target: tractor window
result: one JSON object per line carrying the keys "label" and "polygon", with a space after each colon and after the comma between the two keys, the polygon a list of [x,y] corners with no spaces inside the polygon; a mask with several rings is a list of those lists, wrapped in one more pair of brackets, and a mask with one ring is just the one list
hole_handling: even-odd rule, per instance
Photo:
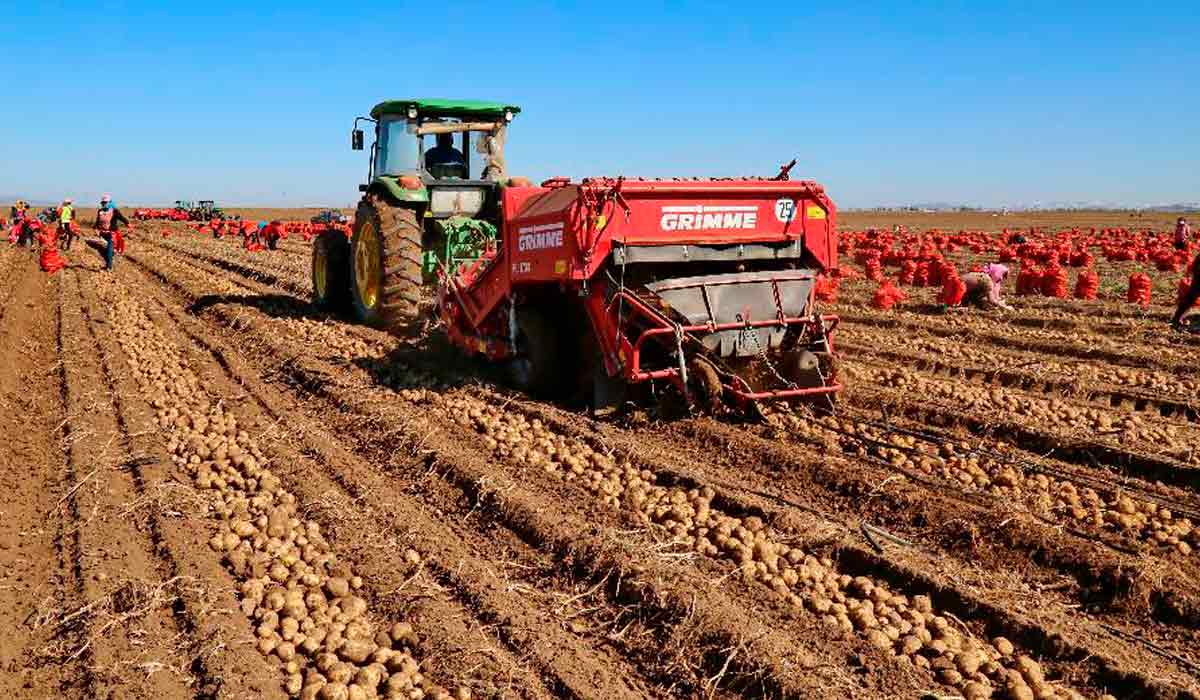
{"label": "tractor window", "polygon": [[408,131],[408,120],[401,118],[385,119],[379,122],[375,174],[397,175],[412,173],[418,171],[418,150],[419,146],[417,137]]}

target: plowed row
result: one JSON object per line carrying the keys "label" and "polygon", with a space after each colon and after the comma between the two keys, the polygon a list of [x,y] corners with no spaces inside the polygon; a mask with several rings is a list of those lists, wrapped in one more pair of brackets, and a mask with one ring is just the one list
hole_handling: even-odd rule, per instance
{"label": "plowed row", "polygon": [[[1096,357],[1074,364],[1030,346],[990,343],[985,325],[912,315],[895,321],[931,329],[926,336],[887,343],[894,330],[862,319],[844,325],[851,387],[834,418],[778,411],[763,425],[701,417],[664,424],[620,420],[598,422],[572,410],[513,394],[432,336],[410,344],[317,312],[307,303],[307,260],[300,246],[283,254],[254,253],[157,223],[172,236],[137,236],[113,276],[98,273],[90,250],[71,254],[79,264],[47,280],[26,251],[0,250],[12,287],[0,292],[1,343],[40,358],[0,376],[5,401],[44,427],[0,448],[27,468],[4,467],[20,549],[0,549],[28,566],[5,596],[4,681],[16,696],[229,697],[921,697],[924,693],[970,698],[1197,697],[1200,638],[1200,499],[1195,495],[1194,456],[1170,447],[1195,441],[1196,412],[1169,353],[1117,376]],[[1104,421],[1121,433],[1096,436]]]}

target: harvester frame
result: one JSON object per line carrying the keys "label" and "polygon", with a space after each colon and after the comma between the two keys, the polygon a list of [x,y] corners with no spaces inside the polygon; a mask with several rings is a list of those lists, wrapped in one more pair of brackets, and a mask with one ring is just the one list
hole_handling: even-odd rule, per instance
{"label": "harvester frame", "polygon": [[[588,394],[595,406],[625,402],[631,386],[655,397],[668,387],[689,406],[754,408],[760,400],[833,399],[838,390],[832,335],[839,319],[815,312],[815,279],[837,265],[836,208],[819,184],[788,179],[789,163],[773,178],[641,180],[621,178],[551,179],[539,186],[506,175],[502,151],[505,129],[520,108],[510,104],[444,100],[404,100],[379,103],[368,117],[355,119],[351,148],[364,151],[363,119],[376,124],[371,163],[350,239],[337,230],[319,234],[313,249],[313,301],[326,308],[352,308],[359,320],[407,336],[423,322],[421,285],[437,277],[436,315],[456,347],[508,365],[513,383],[532,394]],[[423,135],[461,134],[463,163],[447,168],[425,167]],[[469,134],[480,134],[475,149],[487,158],[486,176],[470,179]]]}

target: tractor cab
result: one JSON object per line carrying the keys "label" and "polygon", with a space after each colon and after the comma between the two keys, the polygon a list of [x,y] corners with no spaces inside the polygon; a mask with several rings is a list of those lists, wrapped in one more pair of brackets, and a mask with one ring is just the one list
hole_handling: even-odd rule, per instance
{"label": "tractor cab", "polygon": [[408,99],[380,102],[367,117],[356,117],[351,134],[352,150],[367,150],[361,122],[374,124],[366,184],[358,185],[363,197],[358,206],[350,240],[337,231],[321,234],[314,243],[312,265],[314,303],[326,309],[351,308],[361,321],[406,336],[419,320],[423,285],[495,250],[501,224],[501,188],[528,184],[524,179],[508,177],[504,155],[507,127],[521,108],[509,103],[472,100]]}
{"label": "tractor cab", "polygon": [[521,108],[505,103],[467,100],[415,99],[385,101],[373,107],[370,118],[357,117],[352,135],[352,149],[364,150],[364,133],[358,126],[362,120],[375,124],[375,139],[372,145],[367,184],[359,187],[363,192],[380,191],[396,201],[420,205],[423,218],[443,219],[463,216],[493,218],[496,207],[496,188],[508,181],[503,152],[508,125]]}

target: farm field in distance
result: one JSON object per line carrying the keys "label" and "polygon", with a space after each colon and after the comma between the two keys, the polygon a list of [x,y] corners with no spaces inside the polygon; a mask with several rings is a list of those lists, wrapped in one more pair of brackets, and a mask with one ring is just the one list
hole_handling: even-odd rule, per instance
{"label": "farm field in distance", "polygon": [[[723,415],[660,420],[643,411],[606,418],[513,392],[486,366],[463,358],[432,325],[419,339],[401,340],[311,305],[310,242],[291,234],[276,250],[246,251],[237,237],[212,238],[181,222],[138,221],[111,275],[86,237],[64,254],[66,269],[47,276],[29,249],[0,245],[0,423],[7,438],[0,446],[0,692],[15,698],[866,698],[1196,698],[1200,689],[1200,337],[1168,328],[1183,270],[1109,253],[1107,239],[1137,247],[1169,235],[1178,214],[1111,212],[839,212],[844,276],[822,309],[841,318],[834,335],[844,390],[832,415],[774,406],[763,421]],[[1017,294],[1018,260],[1004,289],[1011,312],[945,311],[937,302],[940,285],[899,284],[905,300],[884,311],[871,303],[878,287],[860,260],[898,224],[912,240],[948,239],[937,250],[961,272],[998,259],[1004,248],[1025,259],[1044,253],[1004,240],[1004,229],[1040,246],[1062,231],[1088,265],[1058,265],[1070,290],[1086,267],[1099,276],[1096,300]],[[306,221],[318,210],[233,209],[226,214]],[[1151,278],[1149,303],[1126,300],[1133,273]],[[898,278],[884,253],[882,276]]]}

